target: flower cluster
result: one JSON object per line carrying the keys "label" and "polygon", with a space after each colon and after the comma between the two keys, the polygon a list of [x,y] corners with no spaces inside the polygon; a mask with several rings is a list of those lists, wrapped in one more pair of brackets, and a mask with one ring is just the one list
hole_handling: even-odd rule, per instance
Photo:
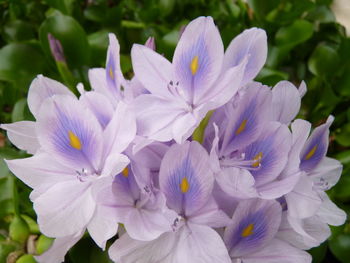
{"label": "flower cluster", "polygon": [[38,262],[51,263],[62,262],[66,253],[87,231],[99,247],[105,250],[107,241],[118,234],[118,238],[109,248],[109,255],[113,261],[122,263],[235,262],[300,263],[311,262],[311,257],[305,250],[317,246],[330,236],[329,225],[342,225],[346,218],[345,213],[332,203],[325,192],[338,181],[343,167],[339,162],[326,156],[328,145],[329,128],[333,120],[332,116],[323,124],[311,131],[311,123],[301,119],[293,120],[299,111],[302,97],[307,90],[304,82],[298,88],[288,81],[282,81],[272,88],[253,81],[265,62],[267,55],[267,39],[264,30],[253,28],[246,30],[231,41],[225,52],[220,35],[211,17],[199,17],[188,24],[181,36],[171,62],[155,51],[154,39],[149,39],[145,45],[134,44],[131,51],[132,63],[135,76],[127,81],[121,73],[118,40],[110,33],[106,68],[95,68],[88,71],[92,91],[86,91],[81,83],[77,87],[80,94],[78,98],[62,84],[40,75],[31,84],[28,96],[28,105],[36,121],[24,121],[0,126],[7,131],[9,139],[19,148],[34,155],[28,158],[7,161],[10,170],[33,190],[30,197],[33,202],[41,232],[56,239],[51,248],[37,258]]}

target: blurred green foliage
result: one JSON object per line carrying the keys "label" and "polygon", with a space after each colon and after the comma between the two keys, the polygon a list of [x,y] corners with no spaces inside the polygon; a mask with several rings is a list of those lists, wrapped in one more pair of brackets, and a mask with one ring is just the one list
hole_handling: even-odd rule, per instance
{"label": "blurred green foliage", "polygon": [[[144,43],[149,36],[155,36],[158,51],[170,59],[179,37],[179,30],[191,20],[202,15],[212,15],[220,30],[226,47],[231,39],[245,29],[252,27],[261,27],[267,31],[269,43],[269,55],[266,65],[257,79],[265,84],[272,85],[285,78],[298,85],[304,79],[308,86],[308,92],[304,99],[300,116],[317,125],[325,121],[329,113],[337,117],[332,128],[329,155],[341,161],[344,166],[343,176],[338,184],[329,193],[332,199],[350,215],[350,107],[350,38],[346,38],[345,29],[335,21],[335,17],[330,8],[333,0],[247,0],[248,4],[241,0],[124,0],[120,1],[102,0],[0,0],[0,105],[2,109],[0,116],[0,123],[13,122],[32,118],[26,103],[27,90],[32,79],[39,73],[65,83],[69,86],[82,82],[88,87],[87,68],[104,66],[109,32],[114,32],[120,41],[122,66],[123,73],[128,77],[132,76],[129,52],[133,43]],[[30,190],[10,173],[2,159],[26,157],[25,153],[18,151],[0,133],[0,262],[34,262],[33,258],[27,255],[44,251],[52,241],[41,235],[35,222],[35,214],[29,199]],[[350,225],[348,221],[344,226],[333,228],[331,238],[321,246],[311,250],[315,262],[350,262]],[[71,251],[67,257],[67,262],[109,262],[107,255],[99,250],[88,237],[84,237]],[[73,77],[67,82],[50,53],[47,36],[48,32],[61,41],[69,70]]]}

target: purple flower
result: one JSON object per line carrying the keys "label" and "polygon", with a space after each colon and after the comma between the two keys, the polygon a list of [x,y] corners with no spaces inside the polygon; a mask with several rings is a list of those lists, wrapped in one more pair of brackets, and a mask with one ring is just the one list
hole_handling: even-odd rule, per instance
{"label": "purple flower", "polygon": [[[161,141],[167,141],[174,139],[179,143],[187,139],[208,111],[219,107],[229,101],[241,85],[250,80],[257,74],[258,68],[262,66],[266,57],[265,34],[262,30],[254,29],[245,32],[232,42],[225,56],[221,39],[211,17],[200,17],[187,25],[176,48],[172,63],[147,47],[135,44],[132,49],[132,61],[136,77],[150,93],[137,98],[134,104],[137,112],[138,128],[138,133],[151,139]],[[251,48],[239,49],[244,41],[251,41]],[[263,43],[261,48],[255,43]],[[247,62],[249,67],[245,70]]]}
{"label": "purple flower", "polygon": [[116,261],[129,262],[177,262],[185,260],[191,262],[230,262],[227,251],[220,237],[211,227],[220,227],[225,226],[228,222],[228,218],[223,212],[219,210],[211,195],[214,183],[214,179],[209,164],[209,157],[205,150],[196,142],[186,142],[182,145],[173,145],[165,155],[162,162],[159,174],[160,186],[160,190],[164,193],[168,207],[177,213],[177,217],[172,224],[172,230],[164,233],[155,240],[146,242],[132,239],[128,233],[125,234],[112,245],[109,251],[111,258]]}

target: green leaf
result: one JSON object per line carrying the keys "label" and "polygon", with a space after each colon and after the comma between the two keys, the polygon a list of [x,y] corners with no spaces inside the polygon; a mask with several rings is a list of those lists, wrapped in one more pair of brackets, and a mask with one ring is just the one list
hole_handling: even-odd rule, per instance
{"label": "green leaf", "polygon": [[110,33],[106,30],[102,30],[93,33],[88,36],[88,40],[91,50],[91,58],[95,66],[105,66],[107,48],[108,48],[109,39],[108,38],[108,33]]}
{"label": "green leaf", "polygon": [[311,72],[315,75],[320,76],[327,76],[331,75],[335,73],[334,69],[338,68],[339,58],[338,54],[334,48],[326,44],[321,43],[316,47],[308,61],[308,67]]}
{"label": "green leaf", "polygon": [[348,263],[349,261],[350,241],[350,234],[341,233],[335,237],[331,237],[333,238],[329,240],[329,245],[330,249],[335,256],[340,262],[344,263]]}
{"label": "green leaf", "polygon": [[335,138],[337,142],[338,143],[343,146],[349,147],[350,145],[350,123],[347,124],[338,129],[337,130],[335,134],[336,137]]}
{"label": "green leaf", "polygon": [[80,25],[74,18],[64,15],[57,11],[51,16],[46,19],[40,27],[39,32],[39,36],[42,47],[45,53],[49,58],[53,59],[51,53],[48,40],[48,34],[50,33],[57,39],[61,42],[64,52],[64,54],[69,66],[73,68],[79,68],[84,65],[88,65],[90,56],[90,50],[89,45],[86,34],[84,30]]}
{"label": "green leaf", "polygon": [[18,85],[23,85],[24,88],[27,88],[27,86],[34,77],[38,74],[43,72],[45,63],[44,62],[44,58],[38,46],[34,44],[13,43],[8,45],[7,45],[0,50],[0,80],[10,81],[18,83]]}
{"label": "green leaf", "polygon": [[33,118],[30,112],[27,103],[27,99],[25,98],[23,98],[16,102],[16,103],[14,106],[11,117],[12,121],[13,122],[14,122],[31,119]]}
{"label": "green leaf", "polygon": [[327,241],[323,243],[318,247],[312,248],[312,249],[308,251],[312,256],[312,262],[315,263],[322,263],[325,256],[326,256],[327,250],[328,244],[327,246]]}
{"label": "green leaf", "polygon": [[313,33],[313,24],[305,20],[296,20],[290,25],[289,26],[280,28],[277,32],[275,38],[276,44],[279,46],[287,46],[291,48],[306,41],[312,37]]}
{"label": "green leaf", "polygon": [[44,0],[48,3],[47,4],[54,8],[58,9],[60,11],[64,14],[69,15],[72,13],[73,9],[73,7],[75,0]]}
{"label": "green leaf", "polygon": [[16,21],[11,21],[4,26],[3,28],[4,34],[3,32],[4,39],[8,42],[17,42],[32,39],[34,39],[35,35],[34,33],[33,26],[29,23],[19,20],[14,20]]}

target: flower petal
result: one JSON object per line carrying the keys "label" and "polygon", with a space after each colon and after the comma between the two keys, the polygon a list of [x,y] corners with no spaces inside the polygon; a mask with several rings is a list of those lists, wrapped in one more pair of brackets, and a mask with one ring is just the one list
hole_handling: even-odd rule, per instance
{"label": "flower petal", "polygon": [[38,119],[37,126],[37,133],[39,141],[43,149],[54,156],[58,160],[64,164],[78,171],[85,171],[93,173],[99,172],[102,147],[101,139],[102,137],[102,130],[100,125],[95,117],[88,109],[83,107],[78,101],[70,97],[61,95],[57,95],[52,98],[47,100],[42,106]]}
{"label": "flower petal", "polygon": [[181,145],[174,144],[165,155],[161,164],[159,175],[160,184],[160,188],[167,198],[167,205],[181,215],[190,216],[203,207],[207,202],[213,189],[214,179],[210,166],[208,153],[205,150],[198,142],[195,141],[191,142],[186,142]]}
{"label": "flower petal", "polygon": [[136,44],[134,44],[131,51],[132,62],[135,75],[139,81],[143,84],[145,88],[153,94],[160,96],[164,98],[172,97],[168,89],[168,85],[171,80],[173,75],[172,70],[172,66],[170,62],[165,58],[159,54],[145,46]]}
{"label": "flower petal", "polygon": [[77,180],[75,181],[70,181],[58,183],[53,186],[47,191],[35,199],[34,208],[38,216],[38,221],[41,232],[50,237],[62,237],[73,234],[85,228],[93,215],[95,208],[95,202],[92,197],[90,187],[90,183],[84,183]]}
{"label": "flower petal", "polygon": [[65,256],[68,251],[72,247],[80,240],[83,235],[85,231],[81,231],[80,233],[58,238],[55,239],[51,247],[41,255],[37,256],[35,256],[36,261],[39,263],[59,263],[64,262]]}
{"label": "flower petal", "polygon": [[178,43],[174,53],[173,62],[175,78],[174,80],[179,81],[179,88],[183,90],[187,101],[191,104],[197,104],[199,98],[210,90],[218,77],[221,71],[223,61],[224,49],[220,34],[211,17],[199,17],[188,24],[185,29]]}
{"label": "flower petal", "polygon": [[276,84],[272,90],[272,108],[273,120],[275,120],[285,124],[289,124],[296,116],[300,109],[301,101],[301,97],[298,90],[291,82],[287,81],[281,81]]}
{"label": "flower petal", "polygon": [[251,263],[258,263],[262,262],[271,263],[312,263],[312,257],[306,252],[302,250],[289,245],[283,241],[278,239],[273,239],[268,245],[258,252],[244,257],[244,262]]}
{"label": "flower petal", "polygon": [[107,97],[97,92],[91,91],[89,92],[85,92],[79,99],[84,105],[92,111],[102,127],[104,129],[112,118],[114,111],[113,106],[110,101]]}
{"label": "flower petal", "polygon": [[267,38],[266,33],[264,30],[256,28],[252,28],[244,31],[242,33],[232,40],[225,53],[224,62],[224,69],[227,69],[231,67],[236,66],[241,63],[246,56],[248,59],[248,63],[246,67],[242,85],[243,85],[254,79],[261,69],[265,63],[267,56]]}
{"label": "flower petal", "polygon": [[73,97],[75,97],[73,93],[64,85],[52,79],[45,77],[39,74],[32,82],[29,88],[28,95],[28,106],[33,115],[37,118],[37,117],[40,112],[40,108],[45,99],[52,97],[54,95],[67,95]]}
{"label": "flower petal", "polygon": [[249,199],[240,202],[237,207],[232,218],[232,223],[226,229],[224,235],[224,240],[229,251],[230,256],[233,258],[243,257],[258,251],[268,244],[273,238],[277,232],[281,221],[281,216],[282,210],[280,204],[273,200]]}
{"label": "flower petal", "polygon": [[329,128],[335,118],[333,116],[329,116],[326,123],[321,125],[314,130],[308,139],[300,155],[301,162],[300,165],[300,169],[304,171],[309,172],[315,168],[321,160],[326,154],[328,148],[329,138]]}
{"label": "flower petal", "polygon": [[18,148],[22,150],[24,150],[31,154],[34,154],[40,147],[40,145],[38,141],[36,133],[35,122],[29,121],[21,121],[17,122],[8,124],[1,124],[0,127],[1,128],[7,131],[7,135],[11,142],[12,143]]}
{"label": "flower petal", "polygon": [[252,86],[248,88],[243,96],[237,104],[237,107],[229,107],[227,114],[228,122],[221,149],[222,154],[229,154],[236,150],[248,145],[254,141],[259,136],[264,124],[269,120],[272,95],[270,91],[266,86],[258,86]]}

